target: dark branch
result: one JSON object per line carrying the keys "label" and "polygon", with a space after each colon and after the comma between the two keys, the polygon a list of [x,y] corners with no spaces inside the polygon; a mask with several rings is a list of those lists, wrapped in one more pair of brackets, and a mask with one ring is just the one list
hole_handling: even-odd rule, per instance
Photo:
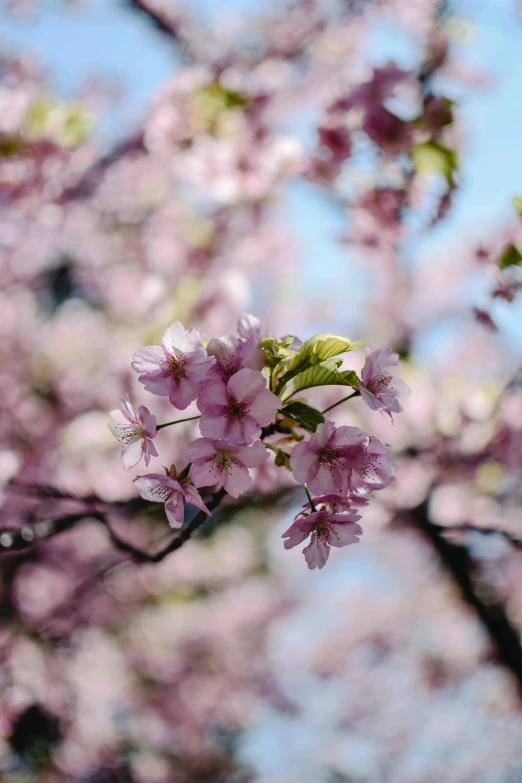
{"label": "dark branch", "polygon": [[459,587],[463,598],[479,617],[487,631],[501,663],[512,672],[517,682],[520,695],[522,695],[522,651],[518,631],[511,625],[504,607],[492,591],[487,602],[481,599],[471,577],[473,561],[465,547],[456,546],[445,539],[441,533],[449,529],[431,523],[428,514],[428,504],[427,500],[410,512],[412,524],[421,532],[434,548],[448,572],[452,575]]}
{"label": "dark branch", "polygon": [[172,39],[177,40],[179,35],[180,21],[173,18],[168,12],[152,8],[151,5],[143,0],[126,0],[126,4],[130,9],[138,12],[148,19],[158,31]]}

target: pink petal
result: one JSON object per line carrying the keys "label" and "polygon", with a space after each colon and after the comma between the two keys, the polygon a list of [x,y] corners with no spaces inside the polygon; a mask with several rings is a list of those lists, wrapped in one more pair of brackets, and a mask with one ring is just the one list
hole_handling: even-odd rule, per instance
{"label": "pink petal", "polygon": [[187,376],[194,382],[200,383],[206,376],[209,370],[215,363],[214,357],[209,357],[206,352],[201,346],[197,346],[192,353],[187,355],[185,359]]}
{"label": "pink petal", "polygon": [[323,423],[318,425],[315,433],[310,437],[310,444],[315,451],[327,445],[331,437],[335,431],[335,426],[334,422],[330,420],[327,420]]}
{"label": "pink petal", "polygon": [[190,404],[198,395],[199,390],[198,387],[185,378],[181,378],[176,382],[172,382],[169,391],[169,400],[173,406],[180,410],[187,408]]}
{"label": "pink petal", "polygon": [[[213,415],[208,408],[203,414],[199,423],[200,431],[203,436],[217,440],[225,437],[226,435],[228,420],[222,413],[222,409],[218,409],[218,413]],[[214,406],[209,406],[213,409],[214,409]]]}
{"label": "pink petal", "polygon": [[[154,444],[151,440],[147,439],[145,443],[144,453],[145,465],[148,466],[152,457],[157,457],[158,453]],[[143,447],[143,440],[142,445]]]}
{"label": "pink petal", "polygon": [[149,475],[139,476],[133,481],[141,496],[141,497],[152,502],[165,502],[172,492],[181,488],[179,483],[169,478],[163,474],[147,474]]}
{"label": "pink petal", "polygon": [[198,409],[202,412],[210,405],[217,405],[225,407],[228,407],[227,385],[223,382],[218,380],[209,380],[204,383],[201,393],[197,401]]}
{"label": "pink petal", "polygon": [[124,426],[127,425],[136,425],[136,420],[131,417],[125,412],[120,409],[115,409],[109,414],[116,423]]}
{"label": "pink petal", "polygon": [[235,449],[234,452],[239,460],[245,467],[250,468],[258,467],[266,461],[270,456],[268,451],[262,441],[257,441],[250,446],[240,446]]}
{"label": "pink petal", "polygon": [[265,362],[265,356],[263,351],[259,345],[259,340],[256,338],[250,338],[240,347],[240,362],[241,366],[254,370],[259,371],[263,369]]}
{"label": "pink petal", "polygon": [[216,454],[216,449],[213,440],[206,438],[199,438],[191,443],[188,447],[185,448],[182,454],[183,458],[189,462],[194,463],[199,460],[204,460],[213,459]]}
{"label": "pink petal", "polygon": [[191,478],[194,485],[198,487],[212,486],[216,484],[221,484],[221,471],[216,466],[214,459],[210,459],[206,461],[194,463],[191,468]]}
{"label": "pink petal", "polygon": [[328,559],[330,550],[327,544],[322,538],[318,538],[314,532],[310,543],[303,551],[308,567],[312,570],[316,568],[322,569],[324,566]]}
{"label": "pink petal", "polygon": [[329,541],[330,546],[341,547],[360,542],[358,536],[362,535],[362,529],[357,523],[353,522],[336,523],[330,522],[329,525],[330,532]]}
{"label": "pink petal", "polygon": [[135,466],[140,460],[142,456],[142,439],[138,439],[133,442],[122,447],[121,454],[123,469],[128,470]]}
{"label": "pink petal", "polygon": [[200,343],[200,337],[198,333],[195,329],[186,330],[180,322],[175,322],[165,330],[162,339],[162,344],[166,351],[171,354],[179,355],[179,352],[192,352],[196,346]]}
{"label": "pink petal", "polygon": [[129,419],[133,421],[137,421],[137,418],[129,398],[128,394],[123,398],[119,398],[124,412],[128,415]]}
{"label": "pink petal", "polygon": [[281,406],[281,399],[268,390],[264,388],[256,395],[254,399],[249,405],[249,412],[256,420],[261,427],[268,425],[273,421],[277,412]]}
{"label": "pink petal", "polygon": [[301,519],[296,519],[292,524],[282,535],[282,537],[288,539],[284,541],[284,549],[289,549],[301,543],[310,535],[311,529],[313,523],[310,523],[308,518],[303,518]]}
{"label": "pink petal", "polygon": [[225,489],[232,497],[236,498],[240,495],[249,490],[253,482],[246,468],[236,463],[229,466],[228,471],[224,470],[221,479],[222,484]]}
{"label": "pink petal", "polygon": [[245,368],[240,370],[229,379],[228,384],[229,392],[240,402],[245,401],[266,387],[266,380],[260,372]]}
{"label": "pink petal", "polygon": [[160,346],[152,345],[154,346],[145,346],[134,353],[131,366],[134,371],[138,373],[142,373],[155,372],[162,368],[162,366],[165,361],[165,354],[163,350]]}
{"label": "pink petal", "polygon": [[294,474],[295,480],[301,483],[306,483],[310,468],[317,463],[317,454],[311,451],[309,442],[299,442],[294,447],[290,459],[290,465]]}
{"label": "pink petal", "polygon": [[211,513],[203,502],[199,493],[193,485],[189,484],[184,486],[183,490],[186,502],[196,507],[200,510],[210,515]]}
{"label": "pink petal", "polygon": [[178,528],[183,525],[184,517],[184,510],[183,495],[181,491],[179,492],[175,492],[170,499],[166,502],[165,507],[167,518],[171,527]]}
{"label": "pink petal", "polygon": [[246,339],[254,337],[258,339],[261,337],[261,323],[257,317],[247,313],[241,313],[237,320],[237,331],[241,338]]}
{"label": "pink petal", "polygon": [[157,428],[156,421],[156,417],[152,414],[149,411],[145,406],[140,406],[137,412],[138,420],[142,424],[146,434],[150,438],[154,438],[156,434]]}

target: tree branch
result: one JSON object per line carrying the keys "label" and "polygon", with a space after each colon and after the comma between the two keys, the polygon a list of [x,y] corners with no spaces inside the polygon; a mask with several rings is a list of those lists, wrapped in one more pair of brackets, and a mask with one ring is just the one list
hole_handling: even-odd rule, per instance
{"label": "tree branch", "polygon": [[517,682],[519,693],[522,697],[522,652],[518,630],[511,625],[501,601],[492,593],[490,599],[486,602],[480,598],[470,574],[473,566],[473,561],[465,547],[456,546],[445,539],[441,533],[449,528],[443,528],[431,522],[428,515],[428,501],[425,501],[410,512],[410,517],[413,524],[432,545],[446,569],[453,577],[460,589],[463,598],[469,606],[473,608],[485,627],[497,654],[498,660],[511,671]]}

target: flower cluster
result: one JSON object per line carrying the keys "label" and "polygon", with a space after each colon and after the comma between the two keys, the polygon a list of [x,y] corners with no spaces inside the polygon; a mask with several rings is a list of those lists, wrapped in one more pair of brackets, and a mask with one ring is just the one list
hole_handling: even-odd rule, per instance
{"label": "flower cluster", "polygon": [[[165,329],[161,345],[145,346],[134,354],[132,365],[145,389],[154,395],[166,397],[175,408],[183,411],[192,403],[197,403],[200,434],[181,454],[188,464],[179,473],[173,464],[164,474],[156,473],[138,476],[134,482],[143,499],[163,503],[170,526],[178,528],[183,525],[185,503],[195,506],[202,514],[211,514],[198,490],[221,490],[235,499],[252,488],[253,480],[249,470],[262,466],[274,452],[276,467],[291,470],[296,481],[304,485],[309,500],[284,535],[286,549],[311,539],[303,551],[309,568],[323,568],[332,546],[341,547],[358,541],[361,533],[359,508],[367,504],[367,493],[387,487],[394,479],[393,465],[387,456],[390,446],[354,427],[337,425],[296,395],[303,390],[324,385],[348,387],[371,408],[391,416],[402,410],[398,397],[410,395],[409,387],[397,377],[398,357],[389,348],[369,352],[361,376],[341,369],[342,359],[336,357],[359,346],[340,335],[318,334],[303,343],[292,334],[278,338],[263,336],[259,320],[245,313],[238,318],[237,334],[213,339],[205,347],[196,329],[187,330],[178,322]],[[153,441],[158,429],[178,422],[156,425],[156,418],[142,405],[135,414],[129,399],[122,399],[123,411],[113,411],[109,429],[122,443],[122,459],[125,470],[135,466],[143,455],[146,466],[157,453]],[[310,433],[308,440],[299,431]]]}

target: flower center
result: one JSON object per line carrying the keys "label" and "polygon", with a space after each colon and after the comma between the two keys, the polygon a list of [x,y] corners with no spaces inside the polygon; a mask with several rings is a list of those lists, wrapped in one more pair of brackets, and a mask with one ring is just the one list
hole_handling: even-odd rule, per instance
{"label": "flower center", "polygon": [[318,460],[320,464],[326,467],[332,467],[337,462],[341,455],[340,450],[335,448],[329,447],[324,447],[318,451]]}
{"label": "flower center", "polygon": [[319,518],[315,525],[314,529],[317,537],[320,538],[324,538],[329,541],[330,533],[330,528],[326,516]]}
{"label": "flower center", "polygon": [[169,363],[169,367],[170,373],[175,380],[179,380],[185,376],[185,363],[182,359],[178,359],[175,355],[171,355]]}
{"label": "flower center", "polygon": [[229,404],[228,413],[228,417],[231,419],[241,420],[246,414],[246,407],[247,407],[245,403],[241,403],[234,399],[231,399]]}
{"label": "flower center", "polygon": [[138,426],[130,424],[116,424],[115,426],[118,432],[118,436],[119,441],[127,445],[134,441],[138,437],[143,437],[143,427]]}
{"label": "flower center", "polygon": [[230,464],[236,461],[232,455],[229,449],[222,449],[217,451],[214,463],[217,469],[222,470],[227,470],[227,468],[230,473]]}

